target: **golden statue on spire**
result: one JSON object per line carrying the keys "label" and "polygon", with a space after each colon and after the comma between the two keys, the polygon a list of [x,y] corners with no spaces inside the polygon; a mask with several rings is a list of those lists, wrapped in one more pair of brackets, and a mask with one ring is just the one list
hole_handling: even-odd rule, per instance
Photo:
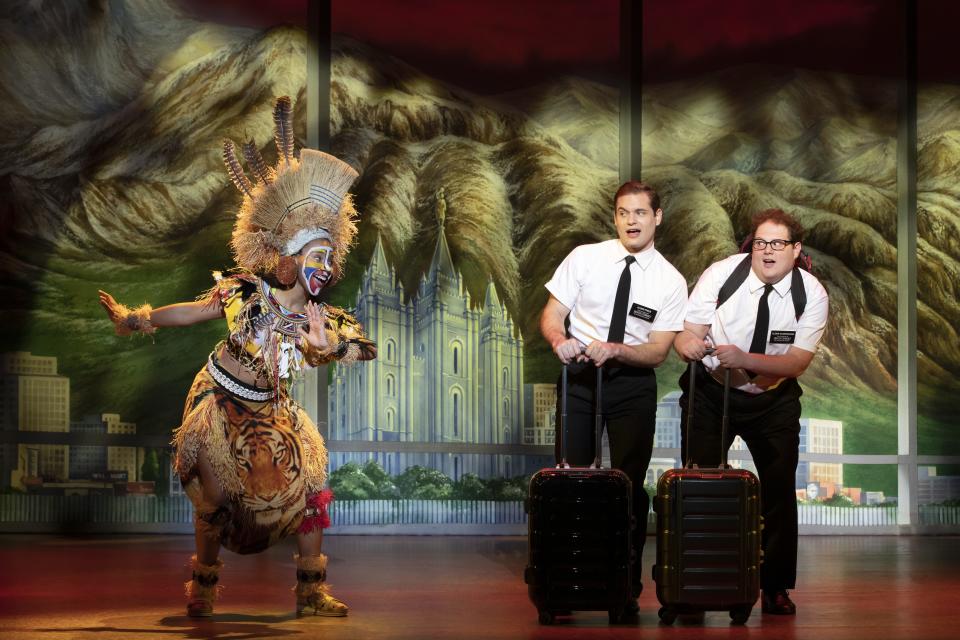
{"label": "golden statue on spire", "polygon": [[435,214],[439,225],[442,229],[445,224],[445,220],[447,205],[444,187],[440,187],[435,194],[436,200],[436,207]]}

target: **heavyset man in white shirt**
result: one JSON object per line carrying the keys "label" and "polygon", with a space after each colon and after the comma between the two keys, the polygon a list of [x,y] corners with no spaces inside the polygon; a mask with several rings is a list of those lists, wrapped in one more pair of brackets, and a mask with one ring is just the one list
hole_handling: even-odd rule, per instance
{"label": "heavyset man in white shirt", "polygon": [[[731,370],[730,427],[725,449],[737,434],[746,442],[756,464],[761,485],[764,562],[761,569],[762,609],[765,613],[793,615],[796,609],[787,592],[795,587],[798,532],[795,481],[799,450],[801,388],[796,380],[812,361],[828,319],[828,295],[816,277],[794,265],[801,253],[802,227],[792,216],[774,208],[754,215],[750,255],[738,254],[712,264],[701,276],[688,301],[683,331],[675,339],[675,349],[686,361],[695,363],[696,385],[691,440],[686,439],[688,374],[681,377],[682,447],[685,463],[688,457],[702,467],[716,466],[721,459],[720,426],[722,407],[722,386],[717,380],[724,367]],[[719,300],[720,290],[741,263],[749,259],[750,269],[744,281],[726,301]],[[806,303],[798,315],[798,292],[792,289],[801,283]],[[709,346],[716,348],[712,355],[705,355]]]}
{"label": "heavyset man in white shirt", "polygon": [[[635,539],[634,597],[639,596],[642,576],[641,557],[646,533],[645,518],[650,502],[643,485],[653,446],[657,398],[654,369],[665,360],[677,332],[682,330],[687,289],[685,278],[654,248],[655,230],[662,220],[659,197],[653,189],[641,182],[631,181],[621,186],[614,197],[614,220],[618,239],[576,247],[564,260],[546,286],[551,295],[541,315],[541,331],[560,361],[570,365],[568,391],[567,461],[573,466],[588,466],[595,456],[593,409],[597,374],[603,373],[602,407],[608,434],[612,466],[625,472],[633,483],[634,511],[640,524]],[[565,330],[565,319],[569,318],[569,331]]]}

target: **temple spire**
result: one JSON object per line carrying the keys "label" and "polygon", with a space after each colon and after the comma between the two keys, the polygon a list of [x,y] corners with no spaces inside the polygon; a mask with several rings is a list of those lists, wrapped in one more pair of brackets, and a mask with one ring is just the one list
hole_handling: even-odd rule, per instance
{"label": "temple spire", "polygon": [[436,281],[437,275],[441,274],[455,280],[457,276],[445,234],[445,222],[447,207],[444,188],[440,187],[436,193],[436,200],[435,213],[438,224],[438,232],[437,241],[428,276],[428,281]]}

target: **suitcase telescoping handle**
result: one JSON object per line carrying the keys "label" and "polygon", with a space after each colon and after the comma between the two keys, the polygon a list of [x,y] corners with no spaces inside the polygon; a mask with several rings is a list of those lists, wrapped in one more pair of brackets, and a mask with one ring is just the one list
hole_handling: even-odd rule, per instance
{"label": "suitcase telescoping handle", "polygon": [[[602,463],[602,431],[603,427],[602,416],[602,368],[596,367],[597,374],[594,417],[595,433],[595,458],[590,468],[599,469]],[[569,469],[571,466],[566,459],[567,453],[566,447],[567,413],[568,364],[564,364],[562,368],[561,381],[561,404],[560,427],[559,431],[561,460],[555,467],[561,469]]]}
{"label": "suitcase telescoping handle", "polygon": [[[689,392],[686,431],[686,447],[688,454],[683,468],[696,468],[696,464],[692,462],[692,457],[689,453],[691,449],[691,426],[693,422],[695,397],[696,377],[696,368],[700,361],[693,361],[688,364],[688,394]],[[729,427],[729,412],[730,370],[724,367],[724,377],[722,403],[721,436],[720,442],[721,450],[721,457],[720,468],[730,468],[728,462],[728,452],[725,443]],[[712,347],[707,349],[708,354],[714,353]]]}
{"label": "suitcase telescoping handle", "polygon": [[559,431],[560,443],[561,461],[557,464],[557,468],[569,470],[570,466],[566,458],[567,451],[566,450],[567,406],[568,369],[566,364],[563,364],[561,378],[561,404],[560,427]]}
{"label": "suitcase telescoping handle", "polygon": [[590,468],[599,470],[602,466],[602,433],[604,428],[602,414],[602,389],[603,367],[595,367],[596,373],[596,384],[595,399],[594,422],[595,448],[595,458]]}

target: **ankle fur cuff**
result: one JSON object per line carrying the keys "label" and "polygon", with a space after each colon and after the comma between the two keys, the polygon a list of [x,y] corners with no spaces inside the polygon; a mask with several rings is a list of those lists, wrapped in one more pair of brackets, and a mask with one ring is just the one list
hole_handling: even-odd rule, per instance
{"label": "ankle fur cuff", "polygon": [[192,578],[185,583],[185,591],[188,598],[214,601],[222,590],[222,586],[218,585],[219,573],[223,566],[223,562],[218,559],[214,564],[206,565],[198,562],[196,554],[191,557]]}
{"label": "ankle fur cuff", "polygon": [[294,558],[298,570],[317,572],[325,572],[327,565],[327,556],[323,554],[304,556],[298,554],[294,554]]}

